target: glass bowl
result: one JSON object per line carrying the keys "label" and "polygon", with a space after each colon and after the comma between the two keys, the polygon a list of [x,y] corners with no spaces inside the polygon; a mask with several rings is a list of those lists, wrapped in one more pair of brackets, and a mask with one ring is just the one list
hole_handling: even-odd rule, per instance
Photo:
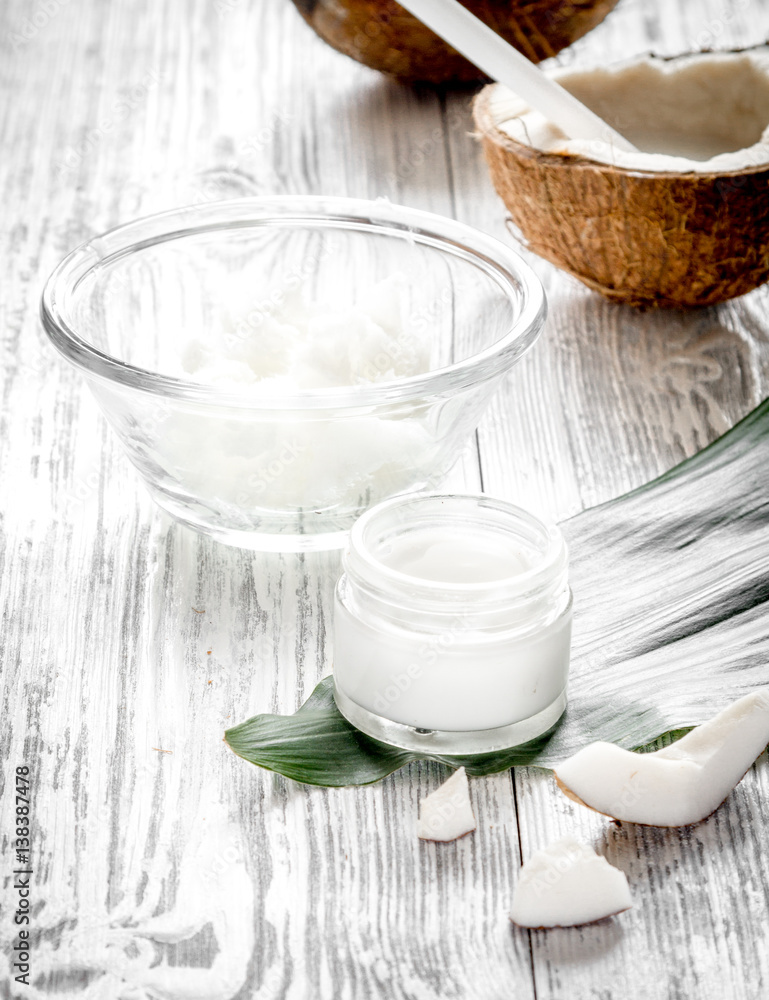
{"label": "glass bowl", "polygon": [[[49,278],[42,296],[42,321],[54,346],[81,372],[157,503],[179,521],[226,543],[257,550],[306,550],[342,547],[352,524],[365,509],[393,495],[436,488],[459,456],[499,382],[535,341],[546,313],[543,286],[515,251],[479,231],[440,216],[380,202],[308,197],[255,198],[193,206],[134,221],[89,241],[67,256]],[[302,350],[302,378],[285,376],[288,351]],[[342,371],[353,372],[355,384],[336,384]]]}

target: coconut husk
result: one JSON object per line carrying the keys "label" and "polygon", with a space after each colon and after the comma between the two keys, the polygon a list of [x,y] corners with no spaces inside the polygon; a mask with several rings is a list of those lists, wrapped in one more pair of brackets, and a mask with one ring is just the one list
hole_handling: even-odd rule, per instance
{"label": "coconut husk", "polygon": [[494,84],[477,95],[473,114],[494,185],[529,249],[612,300],[639,306],[685,307],[711,305],[742,295],[769,280],[769,165],[760,165],[726,173],[669,173],[632,170],[574,156],[543,152],[518,142],[501,130],[490,112]]}
{"label": "coconut husk", "polygon": [[[303,17],[328,44],[358,61],[406,82],[425,82],[433,84],[465,84],[486,79],[478,69],[393,0],[293,0]],[[552,57],[596,26],[613,8],[619,0],[461,0],[462,4],[534,62]]]}

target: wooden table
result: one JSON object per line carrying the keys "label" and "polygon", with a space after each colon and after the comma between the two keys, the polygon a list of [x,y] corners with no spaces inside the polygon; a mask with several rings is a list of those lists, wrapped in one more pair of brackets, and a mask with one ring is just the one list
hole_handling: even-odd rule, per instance
{"label": "wooden table", "polygon": [[[678,832],[613,825],[562,797],[548,772],[521,770],[471,782],[479,830],[453,845],[421,844],[413,834],[418,800],[446,776],[439,766],[412,766],[371,788],[324,790],[294,784],[236,759],[221,741],[224,728],[259,711],[293,711],[329,669],[331,596],[339,555],[259,556],[225,547],[176,526],[152,505],[78,376],[45,343],[36,314],[41,282],[60,257],[78,242],[118,222],[174,205],[251,193],[318,193],[381,197],[453,216],[510,239],[471,131],[467,98],[406,90],[328,49],[307,29],[288,0],[9,0],[4,4],[2,224],[8,274],[0,287],[3,308],[2,541],[2,755],[4,763],[2,941],[14,941],[11,849],[14,768],[29,766],[33,791],[32,985],[1,985],[2,997],[205,1000],[301,998],[416,1000],[759,998],[769,991],[768,859],[769,773],[762,760],[710,821]],[[501,391],[452,479],[560,518],[640,484],[702,447],[756,405],[769,391],[769,295],[765,289],[721,308],[689,313],[639,312],[609,304],[536,259],[552,309],[543,339]],[[629,876],[636,907],[621,917],[582,929],[530,933],[510,927],[508,913],[520,860],[567,831],[582,836]],[[652,47],[661,52],[761,41],[769,30],[769,9],[757,0],[621,0],[618,11],[562,60],[605,62]]]}

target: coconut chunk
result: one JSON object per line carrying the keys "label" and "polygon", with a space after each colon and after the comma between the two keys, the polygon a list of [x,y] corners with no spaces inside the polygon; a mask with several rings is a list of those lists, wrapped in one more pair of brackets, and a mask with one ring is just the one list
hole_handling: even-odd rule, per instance
{"label": "coconut chunk", "polygon": [[514,895],[511,918],[518,926],[533,928],[563,927],[576,926],[600,920],[630,908],[632,901],[626,876],[589,847],[580,843],[573,836],[566,836],[533,855],[522,867]]}
{"label": "coconut chunk", "polygon": [[728,796],[769,742],[769,688],[764,687],[740,699],[669,747],[647,754],[634,753],[608,743],[598,742],[587,746],[555,768],[557,783],[568,796],[593,809],[619,820],[653,826],[675,827],[693,824],[709,816]]}
{"label": "coconut chunk", "polygon": [[434,792],[427,796],[420,802],[417,834],[420,839],[447,842],[457,839],[475,830],[476,824],[470,800],[468,780],[464,767],[461,767]]}

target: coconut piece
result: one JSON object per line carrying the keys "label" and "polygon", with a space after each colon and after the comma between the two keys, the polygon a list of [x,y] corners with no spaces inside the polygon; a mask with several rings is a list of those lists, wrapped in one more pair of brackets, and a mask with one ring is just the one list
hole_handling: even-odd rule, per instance
{"label": "coconut piece", "polygon": [[727,797],[769,742],[769,688],[763,688],[740,699],[713,718],[671,745],[653,753],[634,753],[608,743],[598,742],[584,748],[555,768],[557,784],[574,801],[619,820],[653,826],[675,827],[693,824],[709,816]]}
{"label": "coconut piece", "polygon": [[[405,82],[466,83],[484,79],[482,72],[393,0],[292,0],[300,13],[321,38],[337,50],[368,66],[389,74]],[[619,0],[460,0],[468,9],[534,62],[549,58],[591,30],[612,10]]]}
{"label": "coconut piece", "polygon": [[468,780],[464,767],[461,767],[435,791],[420,801],[417,834],[420,839],[447,842],[457,839],[475,830],[476,824],[470,800]]}
{"label": "coconut piece", "polygon": [[763,46],[742,52],[696,53],[667,58],[648,56],[615,66],[580,72],[562,70],[554,74],[559,83],[629,139],[641,152],[627,154],[608,143],[571,140],[500,84],[484,88],[475,101],[475,120],[495,186],[530,249],[610,299],[636,305],[677,306],[711,305],[748,292],[769,279],[769,48]]}
{"label": "coconut piece", "polygon": [[514,895],[511,917],[513,922],[523,927],[538,928],[576,926],[600,920],[630,908],[632,903],[626,876],[589,847],[580,843],[573,836],[566,836],[533,855],[522,867]]}

